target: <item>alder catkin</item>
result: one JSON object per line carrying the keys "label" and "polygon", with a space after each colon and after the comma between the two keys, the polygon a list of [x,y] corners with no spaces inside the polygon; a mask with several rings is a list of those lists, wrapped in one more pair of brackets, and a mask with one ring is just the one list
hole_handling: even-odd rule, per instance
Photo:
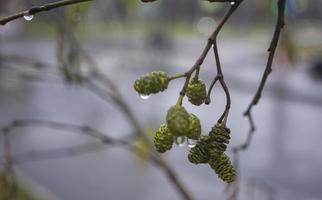
{"label": "alder catkin", "polygon": [[187,88],[187,92],[186,94],[188,98],[189,102],[190,102],[194,105],[201,105],[205,100],[207,96],[206,87],[204,82],[200,79],[193,78],[189,83]]}
{"label": "alder catkin", "polygon": [[168,127],[172,133],[176,136],[187,136],[190,130],[190,120],[189,122],[190,115],[183,106],[177,105],[171,107],[170,108],[167,113],[166,120]]}
{"label": "alder catkin", "polygon": [[134,88],[139,94],[146,95],[154,94],[160,92],[164,91],[168,86],[170,80],[167,73],[166,72],[158,71],[153,71],[153,72],[143,75],[138,79],[134,82]]}
{"label": "alder catkin", "polygon": [[195,115],[191,113],[190,112],[189,121],[189,132],[187,136],[189,139],[198,140],[200,136],[201,132],[201,126],[199,118]]}
{"label": "alder catkin", "polygon": [[171,149],[174,141],[173,136],[166,124],[162,124],[156,132],[153,141],[156,149],[158,153],[163,153]]}

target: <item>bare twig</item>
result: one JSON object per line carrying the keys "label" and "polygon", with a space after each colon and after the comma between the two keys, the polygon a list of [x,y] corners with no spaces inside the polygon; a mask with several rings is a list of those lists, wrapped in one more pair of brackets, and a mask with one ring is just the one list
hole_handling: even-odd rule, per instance
{"label": "bare twig", "polygon": [[11,54],[2,54],[1,52],[0,57],[0,62],[12,62],[20,64],[28,64],[32,67],[38,70],[42,69],[47,65],[35,59],[23,56]]}
{"label": "bare twig", "polygon": [[[285,8],[286,0],[277,0],[278,6],[278,11],[277,22],[275,28],[274,34],[270,44],[270,46],[268,50],[269,54],[265,70],[258,88],[252,100],[247,109],[244,113],[244,116],[248,118],[250,126],[249,133],[248,131],[247,137],[244,143],[241,144],[234,147],[233,149],[235,165],[238,167],[239,166],[238,161],[239,163],[239,155],[240,151],[245,151],[249,146],[252,140],[253,135],[255,131],[255,125],[252,117],[252,113],[251,112],[254,106],[257,105],[260,99],[265,85],[268,77],[272,71],[272,65],[279,39],[282,30],[284,26],[285,21]],[[231,196],[237,198],[237,197],[239,190],[239,184],[235,184],[234,186],[235,188],[232,193]]]}
{"label": "bare twig", "polygon": [[[219,80],[220,83],[225,93],[226,97],[226,106],[224,111],[222,115],[218,121],[218,123],[222,123],[222,120],[224,120],[224,123],[225,125],[228,115],[231,104],[231,100],[229,90],[224,80],[224,78],[221,67],[219,55],[217,45],[216,41],[215,43],[214,41],[213,46],[216,61],[217,71],[217,75],[215,78],[215,80]],[[209,101],[207,101],[207,103],[210,102],[210,97],[209,95],[207,98]],[[217,81],[213,81],[214,83]]]}
{"label": "bare twig", "polygon": [[[8,138],[13,130],[20,128],[35,128],[37,127],[68,131],[85,135],[95,138],[99,140],[99,142],[94,142],[86,144],[78,145],[77,146],[53,150],[49,150],[33,151],[12,156],[8,156],[9,153],[5,153],[6,161],[6,168],[10,169],[9,166],[9,160],[10,162],[10,166],[13,164],[18,164],[32,161],[37,160],[50,159],[58,157],[71,156],[81,155],[87,153],[104,149],[109,147],[105,145],[113,146],[117,145],[118,146],[130,145],[132,143],[128,140],[132,138],[120,139],[115,139],[110,137],[106,134],[98,130],[85,125],[77,125],[65,123],[46,120],[16,120],[11,123],[5,126],[2,131],[6,139]],[[6,147],[9,145],[5,145]],[[4,151],[8,152],[8,150]]]}
{"label": "bare twig", "polygon": [[18,154],[12,156],[12,163],[15,165],[22,164],[28,162],[38,161],[45,160],[60,158],[65,158],[78,156],[82,155],[96,152],[105,150],[111,146],[104,145],[103,146],[101,142],[91,142],[93,143],[89,143],[75,146],[71,147],[55,149],[40,150],[36,150]]}
{"label": "bare twig", "polygon": [[278,0],[278,14],[277,21],[274,34],[269,48],[268,51],[269,51],[269,55],[264,73],[261,80],[260,84],[250,104],[244,114],[249,120],[250,128],[250,130],[245,143],[241,145],[234,148],[234,151],[242,150],[247,149],[251,141],[252,135],[255,130],[255,126],[252,117],[251,113],[252,109],[259,101],[266,82],[268,77],[272,71],[272,65],[276,49],[278,44],[279,38],[281,31],[284,26],[284,24],[285,0]]}
{"label": "bare twig", "polygon": [[208,91],[207,97],[205,103],[208,104],[211,102],[211,97],[210,99],[211,92],[213,88],[217,81],[219,81],[225,93],[226,97],[226,106],[224,111],[220,118],[219,117],[218,123],[222,123],[223,119],[225,124],[228,117],[229,111],[231,104],[230,93],[225,81],[224,82],[224,77],[222,71],[217,44],[217,37],[223,26],[233,13],[243,1],[244,0],[240,0],[238,1],[232,1],[235,3],[231,3],[231,7],[230,8],[224,16],[215,30],[211,37],[209,38],[208,43],[210,43],[210,45],[213,45],[213,49],[215,57],[216,63],[217,74],[214,78]]}
{"label": "bare twig", "polygon": [[56,8],[63,7],[69,5],[76,4],[80,3],[94,1],[92,0],[61,0],[63,1],[59,1],[52,3],[45,4],[41,6],[33,7],[27,10],[23,11],[17,13],[0,19],[0,25],[4,25],[11,21],[21,18],[27,15],[34,15],[40,12],[48,11]]}
{"label": "bare twig", "polygon": [[12,131],[16,129],[31,128],[44,128],[56,130],[67,131],[88,136],[96,139],[100,142],[94,142],[90,143],[67,148],[60,151],[52,150],[32,152],[20,154],[13,159],[14,163],[27,162],[24,157],[29,157],[32,159],[46,159],[47,155],[49,160],[52,156],[55,157],[63,154],[71,156],[89,152],[98,150],[103,147],[100,145],[119,146],[131,146],[132,144],[133,137],[128,137],[121,139],[112,138],[107,134],[89,126],[85,125],[78,125],[48,120],[14,120],[9,124],[5,126],[2,130],[5,135],[9,135]]}
{"label": "bare twig", "polygon": [[275,30],[269,49],[268,48],[269,55],[266,66],[265,70],[258,88],[250,104],[244,114],[246,116],[250,113],[253,107],[254,106],[258,103],[261,97],[262,93],[263,90],[268,77],[272,71],[272,65],[279,39],[281,31],[284,26],[284,20],[285,0],[278,0],[278,17],[276,25]]}
{"label": "bare twig", "polygon": [[[207,43],[202,53],[195,63],[191,68],[191,69],[184,74],[186,78],[184,85],[180,93],[180,95],[178,101],[179,104],[182,104],[182,100],[186,92],[190,79],[192,74],[196,71],[196,76],[198,76],[200,67],[203,63],[209,51],[216,40],[217,37],[223,26],[233,13],[238,7],[243,0],[236,0],[234,4],[231,4],[231,6],[217,26],[209,38]],[[227,1],[220,1],[223,2],[229,2]]]}
{"label": "bare twig", "polygon": [[[137,147],[130,141],[113,139],[104,133],[85,125],[77,125],[58,122],[46,120],[16,120],[6,126],[4,126],[3,131],[6,130],[6,133],[9,135],[11,131],[17,128],[38,127],[48,128],[58,130],[70,131],[90,136],[100,140],[100,142],[106,145],[114,144],[115,145],[122,145],[126,147],[133,153],[138,152],[142,153],[144,150]],[[13,160],[17,162],[17,164],[23,162],[27,162],[35,160],[39,160],[55,158],[57,156],[65,155],[70,156],[77,154],[77,155],[90,152],[98,149],[94,148],[90,148],[86,147],[86,151],[82,152],[76,152],[79,150],[79,146],[77,147],[71,147],[67,149],[59,151],[55,150],[31,152],[26,153],[17,155],[13,157]],[[167,174],[168,177],[171,181],[177,188],[182,195],[184,199],[193,199],[188,193],[184,194],[187,191],[181,185],[175,173],[168,166],[165,161],[152,152],[149,152],[150,161]],[[82,150],[84,150],[83,147],[82,145]],[[72,152],[69,151],[72,150]]]}

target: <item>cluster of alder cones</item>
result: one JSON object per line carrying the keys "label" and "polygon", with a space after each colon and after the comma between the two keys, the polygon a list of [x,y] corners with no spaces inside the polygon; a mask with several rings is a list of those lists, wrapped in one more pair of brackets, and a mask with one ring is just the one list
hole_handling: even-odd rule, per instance
{"label": "cluster of alder cones", "polygon": [[[226,127],[225,123],[216,123],[208,135],[201,135],[201,124],[199,118],[195,115],[188,112],[179,102],[175,105],[170,107],[166,116],[166,123],[161,125],[155,134],[153,141],[156,149],[159,153],[163,153],[171,149],[175,141],[179,138],[186,138],[197,142],[189,147],[191,147],[188,157],[189,161],[194,164],[208,164],[222,180],[229,183],[234,181],[236,177],[236,173],[234,168],[225,152],[230,139],[230,130]],[[174,79],[170,77],[166,72],[158,71],[153,71],[153,72],[143,75],[134,82],[134,89],[141,95],[149,95],[158,93],[167,89],[169,82]],[[187,88],[186,95],[190,103],[197,106],[203,104],[207,98],[206,85],[201,79],[195,77],[190,80]]]}

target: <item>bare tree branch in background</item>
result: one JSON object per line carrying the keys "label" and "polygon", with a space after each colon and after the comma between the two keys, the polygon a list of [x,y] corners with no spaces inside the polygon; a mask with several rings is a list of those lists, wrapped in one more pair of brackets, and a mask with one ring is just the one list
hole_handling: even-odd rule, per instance
{"label": "bare tree branch in background", "polygon": [[19,12],[15,14],[2,18],[0,18],[0,25],[4,25],[11,21],[21,18],[25,17],[23,16],[28,16],[37,14],[37,13],[51,10],[57,8],[80,3],[94,1],[92,0],[63,0],[61,1],[57,1],[57,2],[45,4],[41,6],[33,7],[27,10]]}
{"label": "bare tree branch in background", "polygon": [[[130,153],[143,153],[144,150],[134,144],[133,139],[136,138],[129,138],[133,140],[112,139],[107,134],[85,125],[77,125],[59,122],[44,120],[16,120],[11,123],[7,125],[2,128],[2,133],[9,138],[12,131],[18,128],[37,127],[49,128],[49,129],[69,131],[89,136],[98,139],[101,143],[105,145],[120,146],[126,146]],[[69,156],[81,155],[95,151],[101,150],[108,147],[94,146],[98,143],[90,143],[86,144],[67,148],[64,149],[50,150],[33,151],[20,154],[13,156],[6,153],[6,165],[10,168],[9,174],[13,174],[12,164],[17,164],[39,160],[43,160]],[[167,175],[171,182],[180,185],[176,176],[163,160],[158,157],[152,150],[149,154],[149,160],[159,168],[167,173]],[[6,145],[6,152],[10,152],[10,146]],[[184,197],[184,199],[193,199],[189,195],[188,197]]]}
{"label": "bare tree branch in background", "polygon": [[[70,48],[75,50],[74,54],[79,54],[77,57],[84,60],[88,64],[90,71],[87,77],[86,75],[78,74],[78,76],[82,78],[80,83],[87,88],[96,95],[104,100],[108,103],[113,103],[124,115],[124,116],[133,127],[135,131],[133,133],[135,137],[139,137],[143,139],[148,145],[150,149],[154,155],[154,161],[163,171],[169,179],[174,185],[183,198],[188,200],[192,198],[187,189],[183,185],[177,176],[171,168],[161,156],[155,151],[153,146],[150,140],[145,134],[143,129],[138,119],[132,111],[130,107],[122,96],[118,88],[113,81],[110,80],[104,73],[99,70],[99,68],[90,55],[84,50],[82,46],[78,41],[71,29],[66,30],[69,26],[63,25],[65,24],[58,23],[58,29],[60,30],[60,34],[67,34],[69,45],[74,46]],[[104,86],[102,87],[98,86],[95,82],[96,81],[100,82]],[[70,67],[70,64],[65,66]],[[65,31],[61,31],[61,30],[65,29]]]}

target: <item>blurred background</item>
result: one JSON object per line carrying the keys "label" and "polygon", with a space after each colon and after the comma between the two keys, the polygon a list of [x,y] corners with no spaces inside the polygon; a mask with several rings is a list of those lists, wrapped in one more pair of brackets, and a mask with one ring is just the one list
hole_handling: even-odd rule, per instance
{"label": "blurred background", "polygon": [[[141,99],[133,89],[133,81],[142,74],[155,70],[163,70],[171,74],[183,73],[192,66],[201,53],[209,36],[229,5],[218,3],[210,3],[197,0],[161,0],[157,2],[144,4],[137,0],[97,0],[93,2],[56,9],[14,21],[0,28],[0,124],[5,125],[17,119],[40,119],[73,124],[88,125],[109,134],[112,138],[121,138],[134,132],[132,126],[118,107],[99,98],[76,78],[80,74],[86,74],[93,63],[77,58],[84,50],[97,66],[118,88],[148,136],[152,138],[154,132],[165,119],[167,109],[176,102],[183,80],[173,81],[165,92],[154,95],[147,99]],[[317,200],[322,198],[322,151],[320,147],[322,134],[322,0],[287,0],[287,25],[283,32],[273,65],[273,72],[270,76],[259,105],[253,109],[253,116],[257,130],[249,149],[240,155],[240,193],[238,199],[248,199]],[[28,160],[15,165],[14,169],[19,187],[31,196],[22,199],[72,200],[123,200],[128,199],[143,200],[180,199],[181,197],[163,173],[156,167],[146,162],[122,147],[111,147],[85,154],[72,156],[58,156],[51,159]],[[228,122],[232,137],[230,147],[240,144],[246,139],[249,126],[247,119],[242,116],[256,90],[264,70],[268,54],[267,50],[274,30],[276,17],[276,1],[247,0],[239,8],[225,26],[219,36],[218,46],[226,82],[231,89],[232,105]],[[174,146],[172,150],[163,155],[196,200],[224,199],[227,194],[226,186],[208,166],[190,164],[187,158],[189,147]],[[34,151],[66,148],[95,141],[90,137],[62,130],[33,127],[13,130],[11,136],[12,155]],[[200,117],[204,134],[209,131],[223,111],[226,97],[220,87],[215,87],[212,97],[212,105],[196,107],[184,101],[186,108]],[[0,16],[5,16],[30,7],[54,1],[32,0],[0,0]],[[215,61],[211,51],[201,69],[201,76],[208,86],[215,75]],[[0,169],[4,168],[4,150],[0,148]],[[2,148],[4,139],[1,133],[0,140]],[[83,47],[77,46],[76,41]]]}

